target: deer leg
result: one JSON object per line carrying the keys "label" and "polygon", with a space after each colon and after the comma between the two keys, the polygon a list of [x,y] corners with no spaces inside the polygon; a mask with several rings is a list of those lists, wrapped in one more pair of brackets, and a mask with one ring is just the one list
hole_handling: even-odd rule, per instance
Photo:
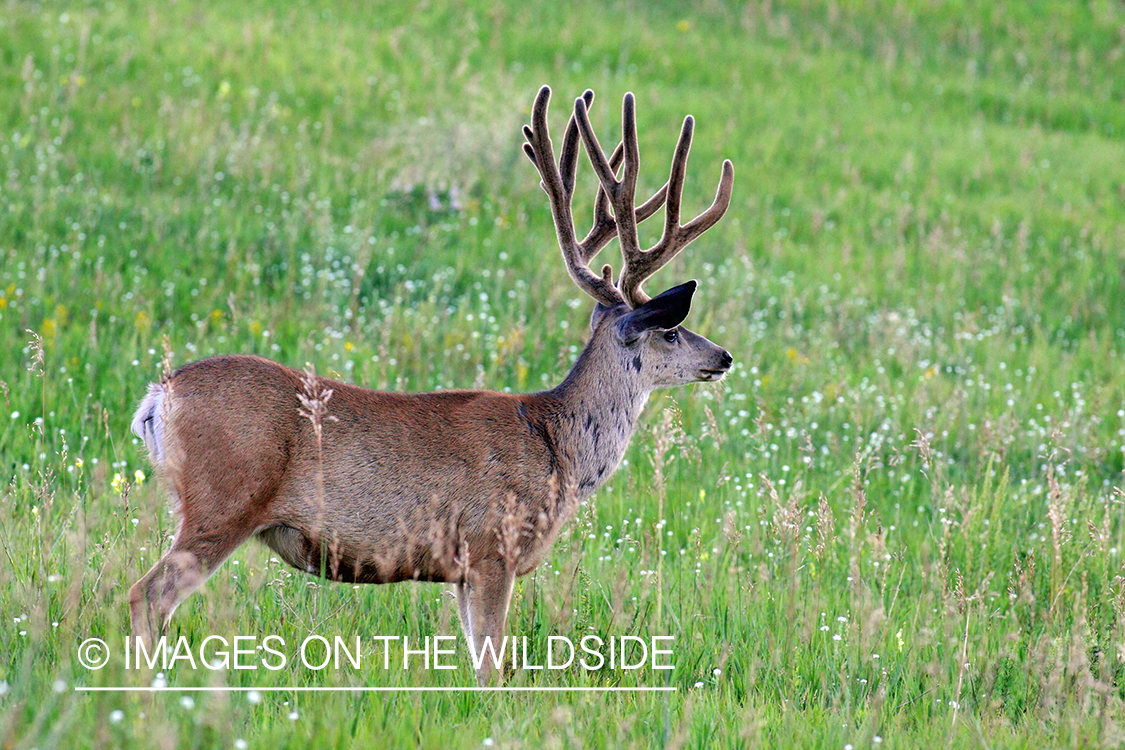
{"label": "deer leg", "polygon": [[[513,567],[500,563],[496,563],[485,568],[476,570],[469,591],[466,615],[470,624],[467,630],[470,646],[481,664],[477,672],[478,681],[482,684],[489,682],[495,669],[491,654],[501,654],[507,616],[515,578]],[[486,642],[491,644],[491,652],[484,652]]]}
{"label": "deer leg", "polygon": [[132,634],[151,646],[164,631],[176,607],[205,582],[212,572],[239,546],[252,534],[253,526],[246,527],[246,533],[241,533],[233,523],[228,529],[229,535],[209,535],[200,529],[182,524],[171,549],[140,579],[130,589]]}
{"label": "deer leg", "polygon": [[472,626],[469,605],[471,593],[470,587],[467,581],[460,581],[455,584],[455,589],[460,621],[463,629],[466,641],[473,648]]}

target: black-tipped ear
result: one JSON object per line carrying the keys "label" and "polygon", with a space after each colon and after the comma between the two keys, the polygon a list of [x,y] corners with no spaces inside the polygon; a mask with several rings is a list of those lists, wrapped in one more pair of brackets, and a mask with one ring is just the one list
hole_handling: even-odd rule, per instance
{"label": "black-tipped ear", "polygon": [[689,313],[691,300],[698,283],[692,280],[667,290],[621,318],[617,325],[620,337],[628,345],[636,341],[644,331],[655,329],[670,329],[680,325]]}

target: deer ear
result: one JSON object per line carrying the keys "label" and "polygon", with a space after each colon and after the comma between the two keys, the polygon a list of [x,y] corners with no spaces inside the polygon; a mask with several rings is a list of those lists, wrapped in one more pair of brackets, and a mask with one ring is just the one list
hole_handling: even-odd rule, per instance
{"label": "deer ear", "polygon": [[670,329],[680,325],[689,313],[691,300],[698,283],[693,280],[667,290],[624,316],[617,323],[619,336],[626,345],[631,345],[646,331],[654,329]]}
{"label": "deer ear", "polygon": [[608,313],[616,308],[604,305],[600,302],[597,302],[591,315],[590,326],[591,331],[595,330]]}

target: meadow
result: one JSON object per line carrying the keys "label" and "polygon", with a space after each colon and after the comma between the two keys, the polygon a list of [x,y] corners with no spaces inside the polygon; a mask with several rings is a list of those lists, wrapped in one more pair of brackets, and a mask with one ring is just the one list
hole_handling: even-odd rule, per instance
{"label": "meadow", "polygon": [[[770,2],[457,2],[9,2],[0,17],[0,746],[7,748],[421,747],[430,748],[712,748],[1119,747],[1125,743],[1125,359],[1125,7],[1119,2],[1030,3],[777,0]],[[604,143],[614,140],[623,92],[637,94],[644,194],[663,184],[682,116],[698,119],[683,203],[691,214],[710,203],[723,157],[735,162],[734,198],[726,217],[646,286],[654,292],[693,277],[701,282],[687,325],[733,352],[736,366],[726,380],[654,393],[619,473],[581,509],[543,566],[517,583],[508,630],[536,642],[587,634],[674,635],[674,671],[516,672],[509,684],[538,687],[669,686],[676,692],[373,693],[269,691],[265,687],[452,686],[472,684],[470,671],[384,670],[370,658],[362,670],[198,671],[82,667],[77,646],[94,635],[119,650],[129,629],[127,588],[168,548],[175,520],[128,421],[168,352],[173,367],[215,353],[255,353],[357,384],[396,391],[470,387],[529,392],[558,384],[585,341],[592,304],[567,278],[537,175],[519,149],[536,89],[553,87],[552,126],[560,133],[572,98],[594,89],[593,121]],[[254,542],[241,549],[174,616],[169,633],[197,644],[209,635],[459,635],[454,601],[439,584],[351,587],[296,573]],[[263,687],[259,692],[86,693],[76,686]],[[576,216],[589,217],[595,181],[582,156]],[[660,218],[643,225],[642,241],[656,241]]]}

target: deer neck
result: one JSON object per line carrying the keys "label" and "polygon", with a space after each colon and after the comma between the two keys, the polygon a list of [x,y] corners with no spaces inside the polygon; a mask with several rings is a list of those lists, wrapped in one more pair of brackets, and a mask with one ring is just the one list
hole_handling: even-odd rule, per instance
{"label": "deer neck", "polygon": [[555,440],[566,470],[567,480],[577,488],[580,498],[584,499],[605,483],[620,464],[652,387],[641,379],[639,369],[626,351],[619,347],[603,347],[595,335],[584,349],[564,381],[550,393],[557,401],[558,417]]}

